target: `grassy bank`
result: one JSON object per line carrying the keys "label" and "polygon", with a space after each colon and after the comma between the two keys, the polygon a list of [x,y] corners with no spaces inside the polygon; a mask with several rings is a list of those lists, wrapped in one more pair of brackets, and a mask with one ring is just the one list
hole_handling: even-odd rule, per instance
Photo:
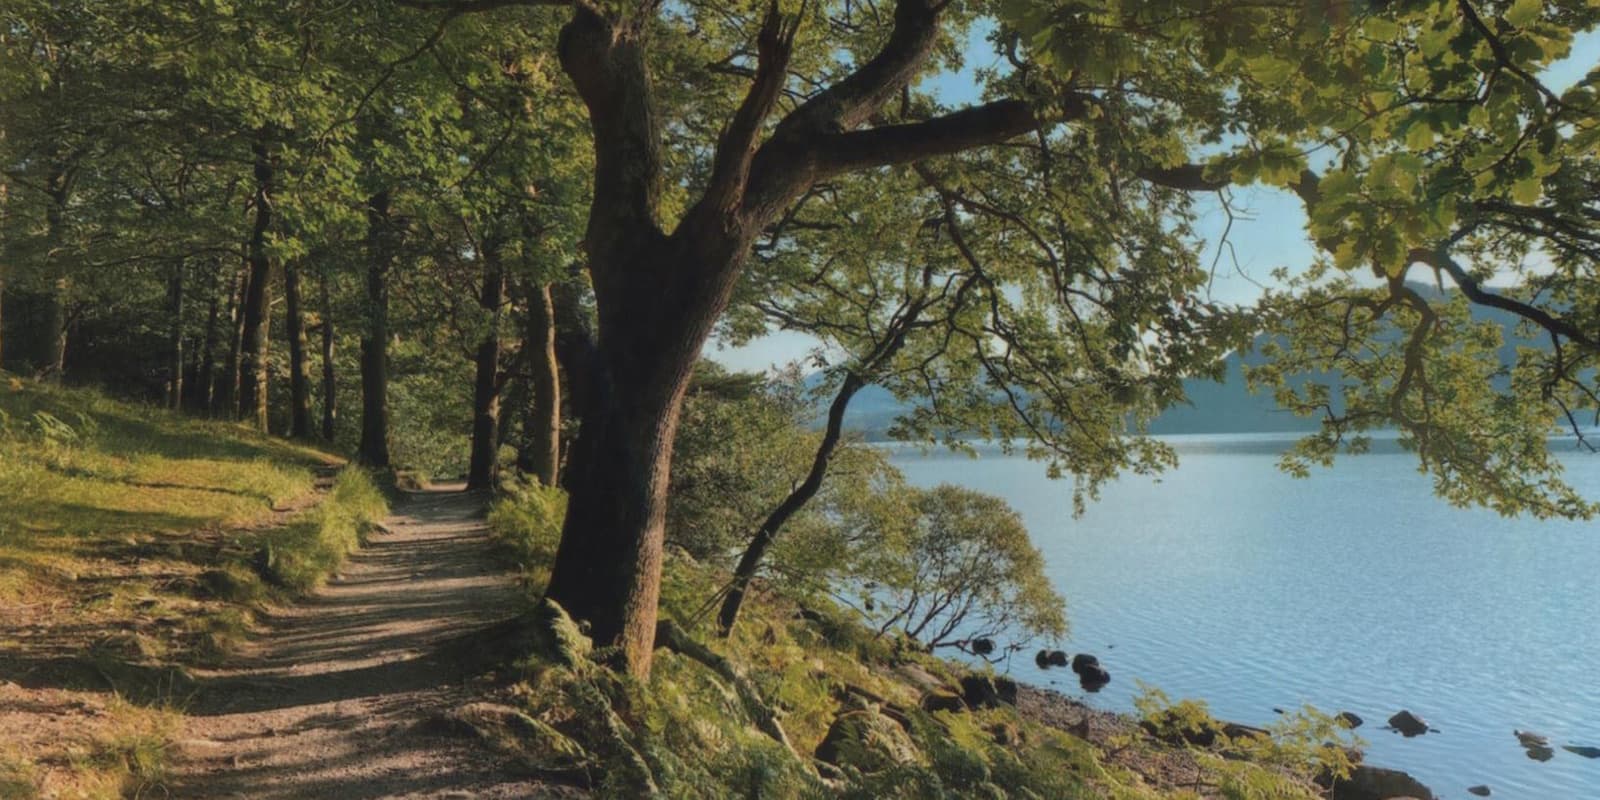
{"label": "grassy bank", "polygon": [[183,701],[195,684],[185,667],[216,662],[240,639],[263,604],[291,598],[317,585],[357,546],[369,523],[385,514],[385,499],[369,477],[323,452],[253,433],[242,426],[189,419],[166,411],[122,404],[92,392],[47,386],[0,375],[0,716],[0,729],[18,732],[0,743],[0,798],[43,796],[111,797],[159,784],[164,775],[167,744],[180,726]]}
{"label": "grassy bank", "polygon": [[[540,775],[589,787],[602,797],[741,798],[1152,798],[1156,797],[1315,798],[1314,775],[1345,760],[1343,748],[1322,746],[1324,740],[1343,738],[1330,721],[1308,711],[1263,734],[1217,735],[1204,747],[1182,746],[1184,732],[1217,728],[1194,703],[1167,704],[1152,696],[1151,733],[1114,714],[1062,724],[1059,707],[1040,713],[1038,705],[1071,703],[925,652],[902,639],[879,637],[821,596],[803,604],[764,594],[752,599],[733,638],[719,639],[706,623],[707,602],[727,578],[680,554],[669,557],[662,596],[663,626],[651,682],[641,686],[597,665],[606,659],[557,608],[546,605],[542,622],[532,628],[518,682],[498,706],[468,710],[461,721]],[[531,488],[498,501],[490,516],[494,531],[528,574],[531,594],[541,590],[555,546],[563,500],[556,491]]]}

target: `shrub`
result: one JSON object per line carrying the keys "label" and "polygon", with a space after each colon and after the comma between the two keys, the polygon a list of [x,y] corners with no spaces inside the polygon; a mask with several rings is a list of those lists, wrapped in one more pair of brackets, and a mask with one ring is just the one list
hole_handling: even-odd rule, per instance
{"label": "shrub", "polygon": [[1020,517],[1000,498],[950,485],[942,485],[931,490],[912,490],[913,518],[872,550],[872,561],[862,567],[857,584],[862,608],[868,610],[881,635],[895,630],[931,648],[966,647],[980,638],[1009,637],[1008,649],[1016,649],[1040,635],[1061,636],[1066,632],[1065,604],[1044,573],[1042,556],[1032,544]]}
{"label": "shrub", "polygon": [[561,529],[565,517],[567,500],[566,493],[559,488],[543,486],[536,481],[517,479],[504,483],[505,494],[492,504],[488,517],[488,521],[492,535],[518,565],[521,573],[531,586],[541,587],[546,584],[559,542]]}

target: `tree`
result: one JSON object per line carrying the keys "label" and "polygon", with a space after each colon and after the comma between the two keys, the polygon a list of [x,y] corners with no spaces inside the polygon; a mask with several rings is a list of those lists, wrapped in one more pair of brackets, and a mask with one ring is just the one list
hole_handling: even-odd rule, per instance
{"label": "tree", "polygon": [[[726,306],[753,240],[813,186],[836,176],[970,151],[1039,130],[1066,130],[1095,139],[1103,166],[1181,188],[1215,190],[1234,180],[1294,181],[1305,161],[1300,143],[1337,146],[1365,171],[1384,162],[1394,139],[1371,121],[1410,113],[1352,100],[1412,91],[1407,69],[1368,71],[1362,60],[1404,35],[1434,47],[1441,28],[1484,57],[1417,66],[1457,82],[1504,86],[1559,54],[1575,30],[1593,26],[1596,11],[1583,4],[1512,3],[1495,7],[1494,32],[1468,1],[1376,9],[1331,8],[1306,14],[1300,5],[1216,4],[1197,14],[1180,3],[1003,4],[982,9],[898,0],[890,23],[875,24],[870,11],[819,4],[802,17],[786,16],[776,3],[745,35],[756,55],[722,60],[748,87],[721,125],[708,157],[687,181],[691,194],[663,208],[667,148],[654,76],[681,32],[699,23],[699,7],[619,11],[574,2],[558,46],[561,63],[590,112],[595,148],[594,196],[585,237],[599,316],[595,388],[572,460],[572,504],[548,595],[591,623],[598,640],[619,645],[629,671],[648,673],[672,439],[685,389],[702,344]],[[1001,98],[951,112],[903,99],[972,13],[991,13],[999,24],[995,39],[1013,67],[989,83]],[[862,40],[798,50],[806,20],[832,16],[843,30],[865,31]],[[1186,165],[1189,142],[1220,143],[1225,133],[1246,141],[1223,157],[1227,173]],[[402,4],[457,13],[525,3],[401,0]],[[1344,250],[1383,256],[1395,248],[1371,231]],[[807,75],[809,89],[784,108],[791,69]],[[1520,48],[1507,47],[1503,33],[1517,33]],[[1175,53],[1171,41],[1195,43]],[[1354,116],[1357,127],[1334,127]]]}

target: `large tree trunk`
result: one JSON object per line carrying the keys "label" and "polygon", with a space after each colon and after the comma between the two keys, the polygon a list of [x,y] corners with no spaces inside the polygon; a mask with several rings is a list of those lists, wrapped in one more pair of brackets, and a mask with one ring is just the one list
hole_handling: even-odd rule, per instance
{"label": "large tree trunk", "polygon": [[216,369],[216,348],[218,343],[221,302],[220,294],[223,268],[220,263],[211,268],[208,295],[208,308],[202,342],[199,368],[196,378],[196,405],[208,415],[214,412]]}
{"label": "large tree trunk", "polygon": [[284,283],[286,307],[286,331],[290,352],[291,437],[299,440],[311,437],[311,383],[304,318],[304,312],[299,264],[287,263],[284,270]]}
{"label": "large tree trunk", "polygon": [[496,476],[499,435],[499,364],[500,348],[499,325],[504,296],[505,277],[501,261],[501,242],[490,239],[483,248],[483,281],[479,297],[480,307],[488,318],[487,329],[477,348],[473,408],[473,425],[467,489],[485,489],[493,487]]}
{"label": "large tree trunk", "polygon": [[[568,511],[547,595],[576,617],[588,621],[597,644],[620,646],[620,667],[637,676],[647,676],[652,662],[671,456],[683,399],[702,347],[731,293],[733,269],[747,244],[710,238],[719,246],[709,249],[640,236],[636,247],[620,246],[618,236],[594,254],[608,261],[592,261],[599,312],[598,339],[581,429],[568,463]],[[616,280],[618,265],[652,264],[649,270],[630,270],[629,280]]]}
{"label": "large tree trunk", "polygon": [[555,486],[560,476],[561,388],[556,346],[556,328],[555,311],[550,284],[528,284],[526,325],[523,344],[529,375],[529,389],[525,410],[523,438],[518,452],[518,467],[523,473],[534,476],[545,486]]}
{"label": "large tree trunk", "polygon": [[389,430],[387,400],[388,294],[387,275],[393,255],[394,234],[390,214],[390,194],[386,189],[370,197],[368,205],[368,251],[366,281],[366,326],[361,339],[362,430],[358,453],[360,460],[369,466],[384,469],[390,467]]}
{"label": "large tree trunk", "polygon": [[170,319],[168,380],[167,385],[167,406],[174,410],[180,410],[182,405],[184,378],[184,326],[183,322],[185,298],[184,283],[184,265],[180,261],[169,278],[168,295]]}
{"label": "large tree trunk", "polygon": [[322,389],[322,410],[321,433],[323,440],[329,442],[334,441],[336,431],[337,409],[336,378],[334,360],[335,334],[327,271],[321,273],[320,283],[321,327]]}
{"label": "large tree trunk", "polygon": [[249,289],[249,266],[247,261],[238,268],[230,290],[228,311],[229,327],[229,349],[226,363],[216,394],[216,406],[226,419],[236,419],[239,415],[241,360],[244,326],[243,304]]}
{"label": "large tree trunk", "polygon": [[268,390],[271,293],[271,264],[267,251],[267,239],[273,221],[272,204],[273,167],[265,141],[258,140],[253,146],[256,187],[254,202],[255,217],[247,252],[249,267],[249,281],[243,305],[243,336],[241,345],[240,394],[241,414],[251,421],[256,429],[266,433],[268,429]]}

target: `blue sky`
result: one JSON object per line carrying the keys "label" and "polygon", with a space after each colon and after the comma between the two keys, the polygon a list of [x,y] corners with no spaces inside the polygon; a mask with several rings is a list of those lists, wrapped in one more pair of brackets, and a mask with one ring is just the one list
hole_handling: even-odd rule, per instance
{"label": "blue sky", "polygon": [[[1266,283],[1272,270],[1282,265],[1295,272],[1309,265],[1316,255],[1305,233],[1305,216],[1299,200],[1284,190],[1259,186],[1232,189],[1233,225],[1227,236],[1233,250],[1217,260],[1211,290],[1214,300],[1243,304],[1259,297],[1259,283]],[[764,371],[800,359],[816,346],[816,340],[802,334],[779,332],[737,348],[727,348],[714,341],[705,355],[734,370]],[[977,101],[979,89],[973,73],[978,69],[993,66],[996,59],[984,38],[985,30],[973,30],[966,52],[975,55],[962,71],[934,78],[931,87],[944,102],[954,106]],[[1600,62],[1600,32],[1589,32],[1579,37],[1570,56],[1547,70],[1543,78],[1556,90],[1570,86]],[[1197,231],[1207,266],[1217,257],[1228,221],[1219,199],[1211,194],[1197,198]]]}

